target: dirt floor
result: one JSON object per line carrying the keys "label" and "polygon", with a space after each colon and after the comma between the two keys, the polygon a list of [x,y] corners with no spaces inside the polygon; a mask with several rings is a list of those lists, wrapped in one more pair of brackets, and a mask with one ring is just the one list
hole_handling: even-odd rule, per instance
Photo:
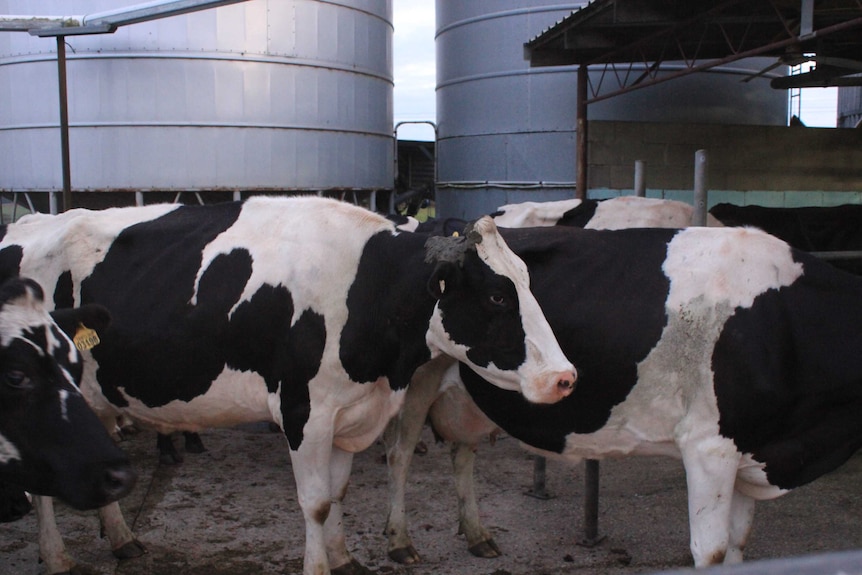
{"label": "dirt floor", "polygon": [[[608,575],[645,573],[690,566],[684,477],[680,462],[671,459],[641,458],[602,462],[599,527],[606,540],[590,549],[576,544],[583,536],[583,467],[548,461],[547,488],[555,497],[544,501],[524,496],[532,482],[533,458],[512,438],[503,437],[493,446],[482,446],[477,462],[477,489],[486,526],[490,529],[505,555],[496,559],[474,559],[459,536],[448,446],[435,444],[426,430],[427,455],[415,457],[408,494],[412,537],[425,562],[407,568],[387,559],[384,531],[388,479],[379,444],[356,457],[345,508],[347,541],[357,559],[378,573],[393,575]],[[212,431],[202,435],[208,451],[198,455],[188,454],[182,466],[158,466],[154,434],[146,431],[123,442],[141,476],[133,493],[121,502],[127,519],[150,552],[145,557],[119,562],[111,556],[106,541],[100,540],[97,514],[76,512],[58,504],[58,521],[70,553],[97,573],[116,575],[227,575],[301,573],[304,541],[303,521],[296,499],[285,440],[263,426],[247,426],[239,429]],[[758,503],[754,531],[745,557],[750,560],[862,548],[862,454],[858,454],[840,470],[777,500]],[[20,522],[0,525],[0,575],[35,575],[44,573],[38,559],[36,522],[32,513]]]}

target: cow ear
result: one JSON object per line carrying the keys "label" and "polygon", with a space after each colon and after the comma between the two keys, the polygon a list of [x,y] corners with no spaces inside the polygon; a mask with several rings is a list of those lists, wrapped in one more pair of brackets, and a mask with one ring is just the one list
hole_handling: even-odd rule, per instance
{"label": "cow ear", "polygon": [[457,264],[447,261],[438,262],[428,282],[427,286],[430,293],[435,299],[441,299],[447,290],[456,287],[460,280],[461,270]]}
{"label": "cow ear", "polygon": [[78,327],[82,324],[98,333],[103,333],[109,326],[111,322],[111,317],[109,311],[103,306],[96,304],[87,304],[78,308],[66,309],[59,309],[51,312],[51,316],[61,329],[70,337],[74,336]]}

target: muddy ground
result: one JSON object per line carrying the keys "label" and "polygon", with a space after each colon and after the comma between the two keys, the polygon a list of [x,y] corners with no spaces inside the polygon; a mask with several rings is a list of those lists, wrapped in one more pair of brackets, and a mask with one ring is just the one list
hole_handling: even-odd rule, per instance
{"label": "muddy ground", "polygon": [[[447,446],[435,444],[426,429],[427,455],[414,458],[408,495],[413,539],[425,562],[408,568],[389,561],[383,534],[387,493],[387,474],[379,444],[356,456],[345,508],[347,541],[356,558],[378,573],[392,575],[545,575],[557,574],[608,575],[644,573],[690,566],[684,475],[679,461],[657,458],[635,458],[602,462],[599,526],[605,541],[590,549],[575,544],[583,535],[583,467],[548,461],[547,488],[556,497],[542,501],[524,495],[532,483],[533,458],[508,436],[481,448],[477,463],[477,488],[484,520],[505,555],[496,559],[472,558],[457,531],[456,505]],[[98,573],[114,575],[227,575],[301,573],[304,541],[303,520],[297,503],[285,440],[263,425],[203,433],[208,452],[198,455],[188,454],[182,466],[159,466],[153,432],[144,432],[123,442],[140,472],[139,484],[122,503],[127,520],[150,551],[142,558],[118,562],[109,553],[107,542],[100,539],[96,513],[80,513],[58,504],[58,521],[70,552]],[[751,560],[862,548],[862,454],[858,454],[840,470],[777,500],[759,503],[746,557]],[[35,520],[32,513],[20,522],[0,525],[0,575],[37,575],[43,573],[38,557]]]}

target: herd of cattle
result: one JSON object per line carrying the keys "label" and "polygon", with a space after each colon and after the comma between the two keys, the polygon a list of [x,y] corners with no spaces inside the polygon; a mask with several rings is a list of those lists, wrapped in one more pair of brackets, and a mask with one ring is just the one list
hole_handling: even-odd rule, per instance
{"label": "herd of cattle", "polygon": [[[481,436],[501,429],[535,451],[568,460],[646,454],[681,458],[687,478],[691,550],[696,566],[740,562],[757,500],[775,498],[840,466],[862,446],[862,278],[837,269],[782,239],[750,227],[727,227],[729,207],[715,210],[707,228],[687,228],[692,210],[687,204],[637,198],[516,204],[473,222],[397,223],[358,207],[320,198],[254,198],[244,202],[202,206],[163,205],[29,216],[2,229],[0,253],[0,325],[0,478],[36,494],[42,559],[49,575],[70,572],[76,563],[65,551],[52,514],[51,495],[80,508],[98,508],[115,556],[134,557],[145,550],[124,521],[117,502],[135,483],[129,463],[107,436],[122,417],[167,433],[264,421],[279,425],[286,438],[306,529],[305,575],[370,573],[347,550],[341,522],[352,457],[383,435],[393,490],[387,525],[390,558],[407,563],[420,560],[406,529],[404,487],[410,458],[426,418],[439,436],[455,443],[461,526],[473,554],[492,556],[500,552],[481,522],[470,484],[475,446]],[[806,251],[835,251],[836,246],[803,245]]]}

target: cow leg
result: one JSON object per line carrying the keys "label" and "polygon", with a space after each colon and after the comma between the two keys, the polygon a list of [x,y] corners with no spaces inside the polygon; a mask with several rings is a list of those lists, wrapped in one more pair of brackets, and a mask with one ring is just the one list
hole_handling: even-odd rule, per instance
{"label": "cow leg", "polygon": [[688,496],[691,550],[696,568],[723,563],[728,552],[731,523],[731,512],[734,494],[734,485],[740,457],[732,441],[725,438],[714,437],[683,446],[681,450],[686,473]]}
{"label": "cow leg", "polygon": [[458,497],[459,515],[459,532],[466,536],[470,553],[477,557],[488,558],[500,557],[501,552],[490,534],[481,523],[474,488],[474,475],[475,447],[462,442],[453,442],[451,453]]}
{"label": "cow leg", "polygon": [[322,432],[318,429],[309,432],[309,424],[306,424],[306,438],[314,437],[315,441],[304,440],[298,450],[290,450],[291,463],[295,479],[298,501],[304,517],[306,542],[305,547],[303,575],[327,575],[330,571],[325,542],[324,523],[329,515],[331,506],[330,473],[329,466],[332,447],[332,436]]}
{"label": "cow leg", "polygon": [[333,447],[330,463],[331,501],[329,515],[324,524],[324,532],[326,539],[327,554],[330,565],[334,565],[331,570],[332,575],[372,575],[371,571],[352,558],[347,548],[343,525],[343,511],[342,504],[347,490],[353,458],[353,454]]}
{"label": "cow leg", "polygon": [[183,432],[185,452],[190,453],[199,454],[207,451],[199,434],[194,432],[187,432]]}
{"label": "cow leg", "polygon": [[139,557],[147,552],[146,548],[134,535],[125,522],[118,502],[113,502],[99,509],[99,515],[103,533],[108,537],[113,555],[119,559],[129,559]]}
{"label": "cow leg", "polygon": [[725,558],[724,564],[733,564],[742,562],[744,549],[753,523],[754,515],[755,499],[738,491],[734,491],[731,510],[729,540],[728,552]]}
{"label": "cow leg", "polygon": [[403,564],[413,564],[419,562],[421,558],[414,546],[408,532],[406,517],[406,488],[408,471],[415,448],[419,441],[430,407],[438,396],[442,376],[445,371],[454,361],[443,355],[421,366],[415,372],[405,397],[405,401],[401,411],[390,422],[383,434],[383,440],[386,450],[389,479],[389,507],[385,532],[388,539],[388,555],[393,561]]}
{"label": "cow leg", "polygon": [[[400,414],[388,424],[383,437],[385,446],[389,478],[389,510],[384,534],[388,537],[388,555],[393,561],[403,564],[412,564],[422,561],[410,538],[406,522],[406,487],[408,470],[415,447],[419,440],[425,419],[424,413],[421,417],[404,417]],[[406,402],[410,399],[412,387],[408,390]]]}
{"label": "cow leg", "polygon": [[66,552],[65,546],[62,537],[56,524],[52,498],[45,496],[33,496],[33,504],[36,510],[39,533],[39,548],[40,558],[45,566],[45,572],[49,575],[68,573],[75,567],[76,563]]}
{"label": "cow leg", "polygon": [[167,434],[157,433],[157,449],[159,453],[159,462],[164,465],[175,465],[183,462],[183,458],[174,445],[172,434]]}

